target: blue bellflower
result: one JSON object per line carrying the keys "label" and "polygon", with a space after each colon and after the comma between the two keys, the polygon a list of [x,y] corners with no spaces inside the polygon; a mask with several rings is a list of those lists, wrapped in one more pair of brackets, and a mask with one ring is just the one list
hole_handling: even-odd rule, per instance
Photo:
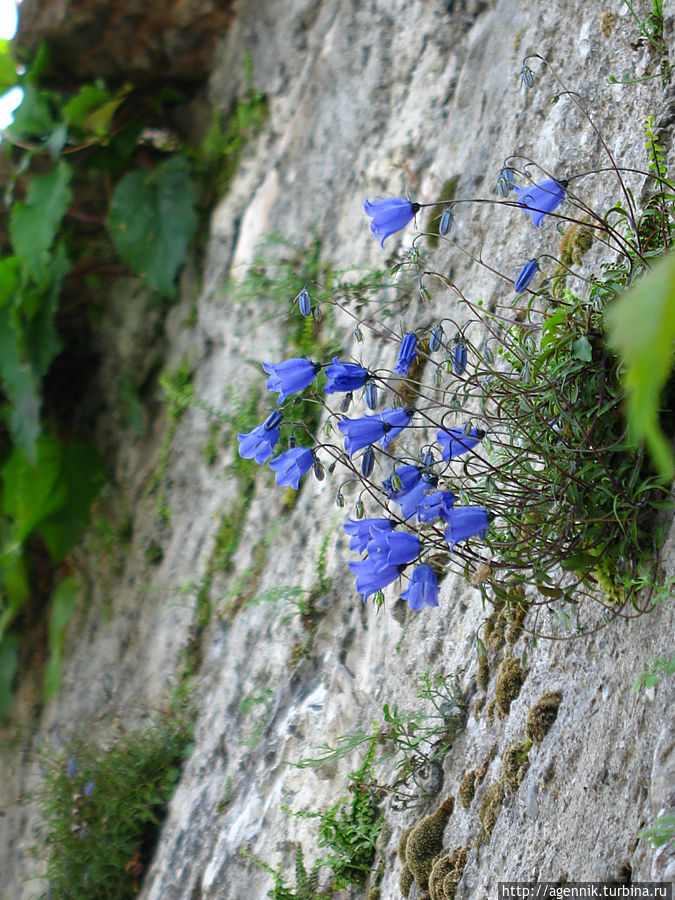
{"label": "blue bellflower", "polygon": [[263,363],[263,369],[270,376],[266,384],[267,390],[279,391],[278,406],[289,396],[303,390],[312,382],[321,368],[320,364],[316,364],[305,358],[293,358],[277,364]]}
{"label": "blue bellflower", "polygon": [[514,288],[517,294],[523,292],[528,286],[539,269],[537,261],[534,258],[525,264],[520,271],[514,283]]}
{"label": "blue bellflower", "polygon": [[372,202],[367,199],[364,203],[364,211],[371,219],[371,230],[374,236],[380,240],[382,248],[387,237],[405,227],[414,217],[421,207],[418,203],[412,203],[404,198],[388,198]]}
{"label": "blue bellflower", "polygon": [[455,502],[455,496],[449,491],[436,491],[425,496],[422,502],[418,504],[416,510],[419,522],[431,522],[438,518],[442,518],[447,521],[449,513]]}
{"label": "blue bellflower", "polygon": [[428,564],[421,564],[413,570],[407,590],[401,593],[401,597],[406,600],[413,611],[419,611],[426,605],[433,607],[438,607],[438,596],[439,590],[435,573]]}
{"label": "blue bellflower", "polygon": [[378,568],[377,564],[370,559],[349,562],[349,568],[356,577],[356,589],[358,593],[363,594],[365,604],[368,597],[394,581],[399,577],[400,571],[398,566]]}
{"label": "blue bellflower", "polygon": [[529,186],[525,188],[514,187],[514,191],[519,195],[518,204],[531,214],[534,225],[538,228],[547,214],[551,213],[558,207],[565,197],[565,189],[569,181],[564,180],[559,182],[553,179],[547,179],[539,184]]}
{"label": "blue bellflower", "polygon": [[270,469],[276,472],[275,479],[278,486],[291,486],[294,490],[298,489],[300,479],[307,473],[314,463],[314,456],[312,450],[307,447],[294,447],[282,453],[269,463]]}
{"label": "blue bellflower", "polygon": [[324,389],[325,393],[345,392],[349,392],[357,389],[363,387],[368,377],[368,371],[364,368],[356,364],[338,362],[337,357],[333,357],[333,363],[325,368],[325,373],[328,379]]}
{"label": "blue bellflower", "polygon": [[422,473],[420,467],[413,465],[408,464],[395,468],[393,473],[383,483],[383,487],[388,497],[392,498],[397,500],[414,488],[419,483]]}
{"label": "blue bellflower", "polygon": [[389,531],[379,531],[375,530],[366,548],[370,560],[374,562],[378,569],[389,568],[393,566],[402,566],[416,558],[420,554],[421,546],[417,537],[409,532]]}
{"label": "blue bellflower", "polygon": [[410,367],[417,356],[417,345],[418,341],[417,336],[413,333],[407,333],[403,339],[399,350],[397,363],[395,370],[399,375],[403,377],[407,376]]}
{"label": "blue bellflower", "polygon": [[485,509],[478,507],[461,507],[450,510],[448,517],[448,528],[445,529],[444,534],[446,540],[452,549],[460,542],[474,536],[485,537],[489,524],[488,515]]}
{"label": "blue bellflower", "polygon": [[410,415],[403,407],[387,409],[378,414],[354,419],[345,418],[338,422],[338,428],[345,436],[345,448],[350,457],[359,450],[378,441],[383,449],[410,423]]}
{"label": "blue bellflower", "polygon": [[248,459],[252,458],[261,465],[274,455],[274,447],[279,439],[279,429],[278,424],[271,427],[266,427],[266,423],[262,423],[254,428],[250,433],[238,433],[239,447],[239,455],[243,458]]}
{"label": "blue bellflower", "polygon": [[401,506],[401,514],[403,519],[408,519],[415,515],[419,509],[420,505],[424,503],[429,485],[426,481],[420,480],[413,488],[396,500]]}
{"label": "blue bellflower", "polygon": [[391,531],[393,527],[392,520],[385,518],[370,518],[359,520],[348,520],[344,525],[344,530],[351,538],[349,545],[350,549],[357,552],[364,552],[368,544],[376,532],[381,531]]}
{"label": "blue bellflower", "polygon": [[437,431],[437,439],[442,448],[442,459],[448,461],[466,452],[474,447],[484,437],[485,432],[479,429],[473,428],[467,433],[461,428],[452,428],[447,430],[443,429]]}
{"label": "blue bellflower", "polygon": [[466,368],[467,358],[467,350],[466,345],[463,340],[460,339],[456,344],[453,353],[453,370],[454,374],[461,376],[464,372]]}

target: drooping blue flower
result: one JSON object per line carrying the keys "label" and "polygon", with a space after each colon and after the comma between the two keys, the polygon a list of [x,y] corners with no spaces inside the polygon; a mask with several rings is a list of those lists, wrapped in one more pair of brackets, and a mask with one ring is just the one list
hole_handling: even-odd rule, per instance
{"label": "drooping blue flower", "polygon": [[388,198],[372,202],[367,199],[364,203],[364,211],[371,219],[371,230],[374,236],[380,240],[382,248],[387,237],[405,227],[414,217],[421,207],[418,203],[412,203],[404,198]]}
{"label": "drooping blue flower", "polygon": [[239,449],[239,456],[248,459],[252,458],[261,465],[274,455],[274,447],[279,439],[279,428],[277,424],[271,428],[266,427],[266,423],[262,423],[254,428],[250,433],[238,433]]}
{"label": "drooping blue flower", "polygon": [[338,428],[345,436],[345,448],[350,457],[359,450],[378,441],[383,449],[410,423],[410,415],[403,407],[387,409],[378,414],[354,419],[344,418],[338,422]]}
{"label": "drooping blue flower", "polygon": [[361,473],[364,478],[369,478],[373,470],[375,459],[374,450],[373,452],[372,445],[366,448],[361,461]]}
{"label": "drooping blue flower", "polygon": [[485,537],[489,524],[488,514],[485,509],[478,507],[461,507],[450,510],[448,517],[448,526],[443,533],[452,550],[460,542],[474,536]]}
{"label": "drooping blue flower", "polygon": [[356,577],[356,589],[358,593],[363,594],[365,603],[368,597],[394,581],[399,577],[400,571],[398,566],[379,568],[372,559],[356,560],[349,563],[349,568]]}
{"label": "drooping blue flower", "polygon": [[429,352],[435,352],[440,348],[443,336],[443,328],[440,323],[435,326],[430,335],[429,342]]}
{"label": "drooping blue flower", "polygon": [[84,795],[88,797],[92,795],[95,789],[95,780],[90,780],[85,784],[84,791]]}
{"label": "drooping blue flower", "polygon": [[569,181],[564,180],[559,182],[553,179],[547,179],[539,184],[529,186],[524,188],[514,187],[514,191],[519,195],[518,204],[531,214],[534,225],[538,228],[546,215],[552,212],[558,207],[565,197],[565,189]]}
{"label": "drooping blue flower", "polygon": [[536,259],[533,259],[526,263],[521,269],[514,283],[514,288],[517,294],[523,292],[528,286],[535,275],[539,268]]}
{"label": "drooping blue flower", "polygon": [[311,300],[310,295],[306,287],[303,287],[296,299],[298,303],[300,313],[304,317],[309,317],[311,314]]}
{"label": "drooping blue flower", "polygon": [[408,519],[415,515],[419,507],[424,502],[426,493],[430,486],[426,481],[420,480],[413,488],[396,500],[401,506],[401,515],[403,519]]}
{"label": "drooping blue flower", "polygon": [[512,169],[506,166],[504,166],[501,170],[497,180],[497,187],[499,195],[504,198],[508,196],[509,192],[514,189],[514,175]]}
{"label": "drooping blue flower", "polygon": [[399,375],[403,377],[407,376],[410,367],[417,355],[417,345],[418,341],[417,336],[413,333],[409,333],[404,336],[399,349],[397,364],[395,370]]}
{"label": "drooping blue flower", "polygon": [[438,518],[444,518],[447,522],[447,517],[455,502],[455,496],[449,491],[437,491],[425,495],[424,499],[417,505],[416,510],[419,522],[431,522]]}
{"label": "drooping blue flower", "polygon": [[367,408],[374,411],[377,407],[378,397],[377,387],[375,381],[370,378],[366,383],[364,393],[364,397]]}
{"label": "drooping blue flower", "polygon": [[485,432],[480,429],[473,428],[467,433],[460,427],[448,429],[441,429],[437,431],[437,439],[442,448],[442,456],[443,460],[448,461],[466,452],[471,449],[485,436]]}
{"label": "drooping blue flower", "polygon": [[420,481],[422,472],[418,466],[407,464],[402,466],[395,468],[393,473],[382,483],[387,496],[393,499],[398,499],[414,488]]}
{"label": "drooping blue flower", "polygon": [[444,236],[448,234],[451,229],[453,221],[452,210],[448,208],[444,210],[441,216],[439,226],[439,235]]}
{"label": "drooping blue flower", "polygon": [[438,596],[439,590],[435,573],[428,564],[421,564],[414,569],[407,588],[400,596],[406,600],[413,611],[419,611],[426,605],[433,607],[438,607]]}
{"label": "drooping blue flower", "polygon": [[278,405],[282,403],[288,396],[303,390],[312,382],[321,368],[320,364],[316,364],[305,358],[293,358],[277,364],[263,362],[263,369],[270,376],[266,384],[267,390],[279,391]]}
{"label": "drooping blue flower", "polygon": [[370,560],[374,562],[377,569],[404,565],[414,559],[419,555],[421,548],[420,542],[416,536],[408,532],[390,531],[381,531],[375,530],[366,548]]}
{"label": "drooping blue flower", "polygon": [[326,367],[325,372],[328,380],[324,388],[325,393],[345,392],[349,392],[362,387],[365,383],[368,376],[368,371],[364,368],[356,364],[341,362],[334,356],[332,364]]}
{"label": "drooping blue flower", "polygon": [[314,456],[312,450],[307,447],[293,447],[278,456],[269,463],[270,468],[276,473],[275,477],[276,483],[280,486],[291,486],[294,490],[298,489],[300,479],[307,473],[314,463]]}
{"label": "drooping blue flower", "polygon": [[344,525],[344,530],[351,538],[349,545],[351,550],[361,553],[365,551],[368,544],[376,531],[391,531],[393,527],[392,520],[385,518],[370,518],[358,520],[348,520]]}
{"label": "drooping blue flower", "polygon": [[467,346],[461,338],[456,344],[453,351],[453,372],[457,375],[461,376],[464,372],[466,368],[467,358]]}

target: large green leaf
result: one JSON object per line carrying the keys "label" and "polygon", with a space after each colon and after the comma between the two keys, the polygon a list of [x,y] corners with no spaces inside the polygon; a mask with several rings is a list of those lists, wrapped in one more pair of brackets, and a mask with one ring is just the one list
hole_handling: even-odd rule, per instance
{"label": "large green leaf", "polygon": [[122,259],[154,289],[167,296],[175,295],[174,279],[185,258],[188,245],[197,225],[196,204],[196,192],[184,157],[176,156],[157,166],[152,172],[137,170],[123,177],[114,191],[108,221],[110,231]]}
{"label": "large green leaf", "polygon": [[675,253],[671,253],[608,309],[606,315],[610,345],[617,350],[624,362],[624,382],[627,392],[629,422],[632,436],[636,441],[645,440],[655,463],[663,476],[672,478],[675,471],[671,447],[659,425],[660,396],[672,370],[675,345]]}
{"label": "large green leaf", "polygon": [[48,637],[49,649],[49,657],[45,673],[44,688],[44,698],[46,702],[50,700],[58,690],[61,678],[60,671],[67,626],[77,603],[81,588],[81,583],[77,577],[69,577],[61,581],[52,595],[51,608]]}
{"label": "large green leaf", "polygon": [[18,80],[18,76],[16,70],[16,64],[11,54],[10,41],[5,39],[0,39],[0,95],[16,84]]}
{"label": "large green leaf", "polygon": [[61,477],[62,461],[62,448],[58,440],[49,436],[42,436],[37,443],[37,460],[35,465],[29,462],[19,448],[15,448],[1,471],[3,483],[2,502],[4,513],[14,520],[13,537],[21,544],[35,530],[36,526],[65,505],[67,501],[67,486]]}
{"label": "large green leaf", "polygon": [[31,179],[25,202],[15,202],[10,214],[10,234],[13,248],[28,272],[40,283],[44,282],[49,261],[49,251],[73,196],[69,185],[72,175],[71,167],[62,159],[52,173],[45,175],[36,175]]}
{"label": "large green leaf", "polygon": [[63,447],[59,479],[67,493],[67,502],[63,507],[47,517],[38,525],[37,530],[41,535],[53,560],[58,563],[67,555],[75,544],[81,532],[89,522],[92,503],[105,481],[105,470],[100,455],[93,447],[81,443]]}
{"label": "large green leaf", "polygon": [[13,115],[13,120],[8,130],[11,135],[17,138],[41,137],[49,132],[55,125],[46,94],[35,85],[24,79],[22,85],[24,93],[22,102]]}

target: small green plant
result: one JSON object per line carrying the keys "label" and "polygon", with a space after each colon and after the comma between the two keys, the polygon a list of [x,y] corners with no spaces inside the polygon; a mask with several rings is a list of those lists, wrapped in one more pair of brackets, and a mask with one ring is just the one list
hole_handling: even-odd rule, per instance
{"label": "small green plant", "polygon": [[642,672],[633,687],[633,691],[638,691],[643,687],[648,689],[656,686],[662,677],[669,677],[675,674],[675,656],[668,659],[665,656],[661,655],[650,659],[649,664],[652,670]]}
{"label": "small green plant", "polygon": [[306,869],[302,846],[298,845],[295,856],[295,885],[290,885],[284,880],[281,862],[277,867],[273,867],[261,859],[250,854],[244,850],[240,851],[243,856],[251,860],[259,867],[271,874],[275,883],[266,896],[274,900],[329,900],[333,892],[318,892],[318,871],[321,865],[321,861],[316,862],[310,871]]}
{"label": "small green plant", "polygon": [[649,840],[653,847],[659,847],[668,844],[675,844],[675,814],[667,813],[662,813],[655,821],[652,825],[640,831],[637,837]]}
{"label": "small green plant", "polygon": [[147,729],[121,736],[106,750],[84,740],[73,740],[58,758],[46,761],[45,783],[37,799],[42,810],[49,853],[46,876],[49,886],[48,896],[54,900],[129,900],[137,895],[142,876],[152,856],[168,801],[174,791],[191,739],[191,726],[184,717],[163,718]]}

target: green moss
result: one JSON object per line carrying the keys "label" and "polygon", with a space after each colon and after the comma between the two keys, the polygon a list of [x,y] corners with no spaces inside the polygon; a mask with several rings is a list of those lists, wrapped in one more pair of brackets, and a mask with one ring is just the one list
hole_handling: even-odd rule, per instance
{"label": "green moss", "polygon": [[429,888],[430,900],[454,900],[457,887],[466,863],[469,847],[457,848],[449,854],[439,859],[434,864],[429,879]]}
{"label": "green moss", "polygon": [[473,711],[475,720],[479,719],[486,702],[487,697],[483,696],[478,698],[475,702]]}
{"label": "green moss", "polygon": [[397,846],[397,855],[399,859],[404,864],[406,859],[405,853],[407,841],[411,831],[412,831],[412,827],[403,831],[399,838]]}
{"label": "green moss", "polygon": [[529,738],[533,741],[539,742],[543,741],[550,728],[556,719],[562,698],[562,694],[558,691],[549,691],[543,695],[528,712],[527,716],[526,731]]}
{"label": "green moss", "polygon": [[504,644],[504,635],[507,622],[503,609],[493,611],[486,621],[484,627],[484,640],[487,645],[493,652],[497,652]]}
{"label": "green moss", "polygon": [[477,669],[476,682],[478,688],[486,693],[489,685],[489,663],[486,655],[479,656]]}
{"label": "green moss", "polygon": [[404,862],[399,875],[399,889],[404,898],[408,897],[414,881],[414,878],[408,866]]}
{"label": "green moss", "polygon": [[474,769],[465,774],[460,785],[458,796],[460,802],[463,807],[469,809],[475,793],[476,781],[476,773]]}
{"label": "green moss", "polygon": [[483,827],[483,835],[485,840],[489,842],[490,838],[499,815],[504,798],[504,781],[501,779],[489,787],[485,792],[481,801],[479,817]]}
{"label": "green moss", "polygon": [[509,714],[511,704],[518,696],[525,678],[525,674],[521,668],[518,659],[511,657],[506,657],[501,664],[497,676],[495,694],[496,706],[501,717]]}
{"label": "green moss", "polygon": [[509,621],[505,633],[505,642],[512,646],[516,643],[523,631],[523,623],[529,609],[530,604],[526,598],[522,586],[519,586],[510,592],[509,599],[508,617]]}
{"label": "green moss", "polygon": [[515,792],[518,789],[524,777],[529,766],[529,759],[528,754],[532,744],[531,739],[520,743],[515,743],[507,747],[503,755],[502,768],[502,772],[504,779]]}
{"label": "green moss", "polygon": [[[434,248],[438,245],[439,237],[439,230],[440,218],[446,206],[433,206],[429,208],[424,230],[427,232],[427,242],[430,248]],[[451,200],[455,198],[458,184],[460,179],[460,175],[454,175],[445,181],[440,191],[439,198],[443,200]]]}
{"label": "green moss", "polygon": [[381,892],[379,886],[373,886],[369,891],[367,896],[367,900],[380,900]]}
{"label": "green moss", "polygon": [[454,798],[450,797],[432,814],[426,816],[412,828],[407,840],[405,851],[407,864],[416,882],[419,889],[426,889],[434,859],[442,849],[443,832],[448,820],[454,810]]}
{"label": "green moss", "polygon": [[600,21],[600,28],[601,34],[605,37],[610,37],[616,23],[616,14],[610,10],[605,10],[602,15]]}

